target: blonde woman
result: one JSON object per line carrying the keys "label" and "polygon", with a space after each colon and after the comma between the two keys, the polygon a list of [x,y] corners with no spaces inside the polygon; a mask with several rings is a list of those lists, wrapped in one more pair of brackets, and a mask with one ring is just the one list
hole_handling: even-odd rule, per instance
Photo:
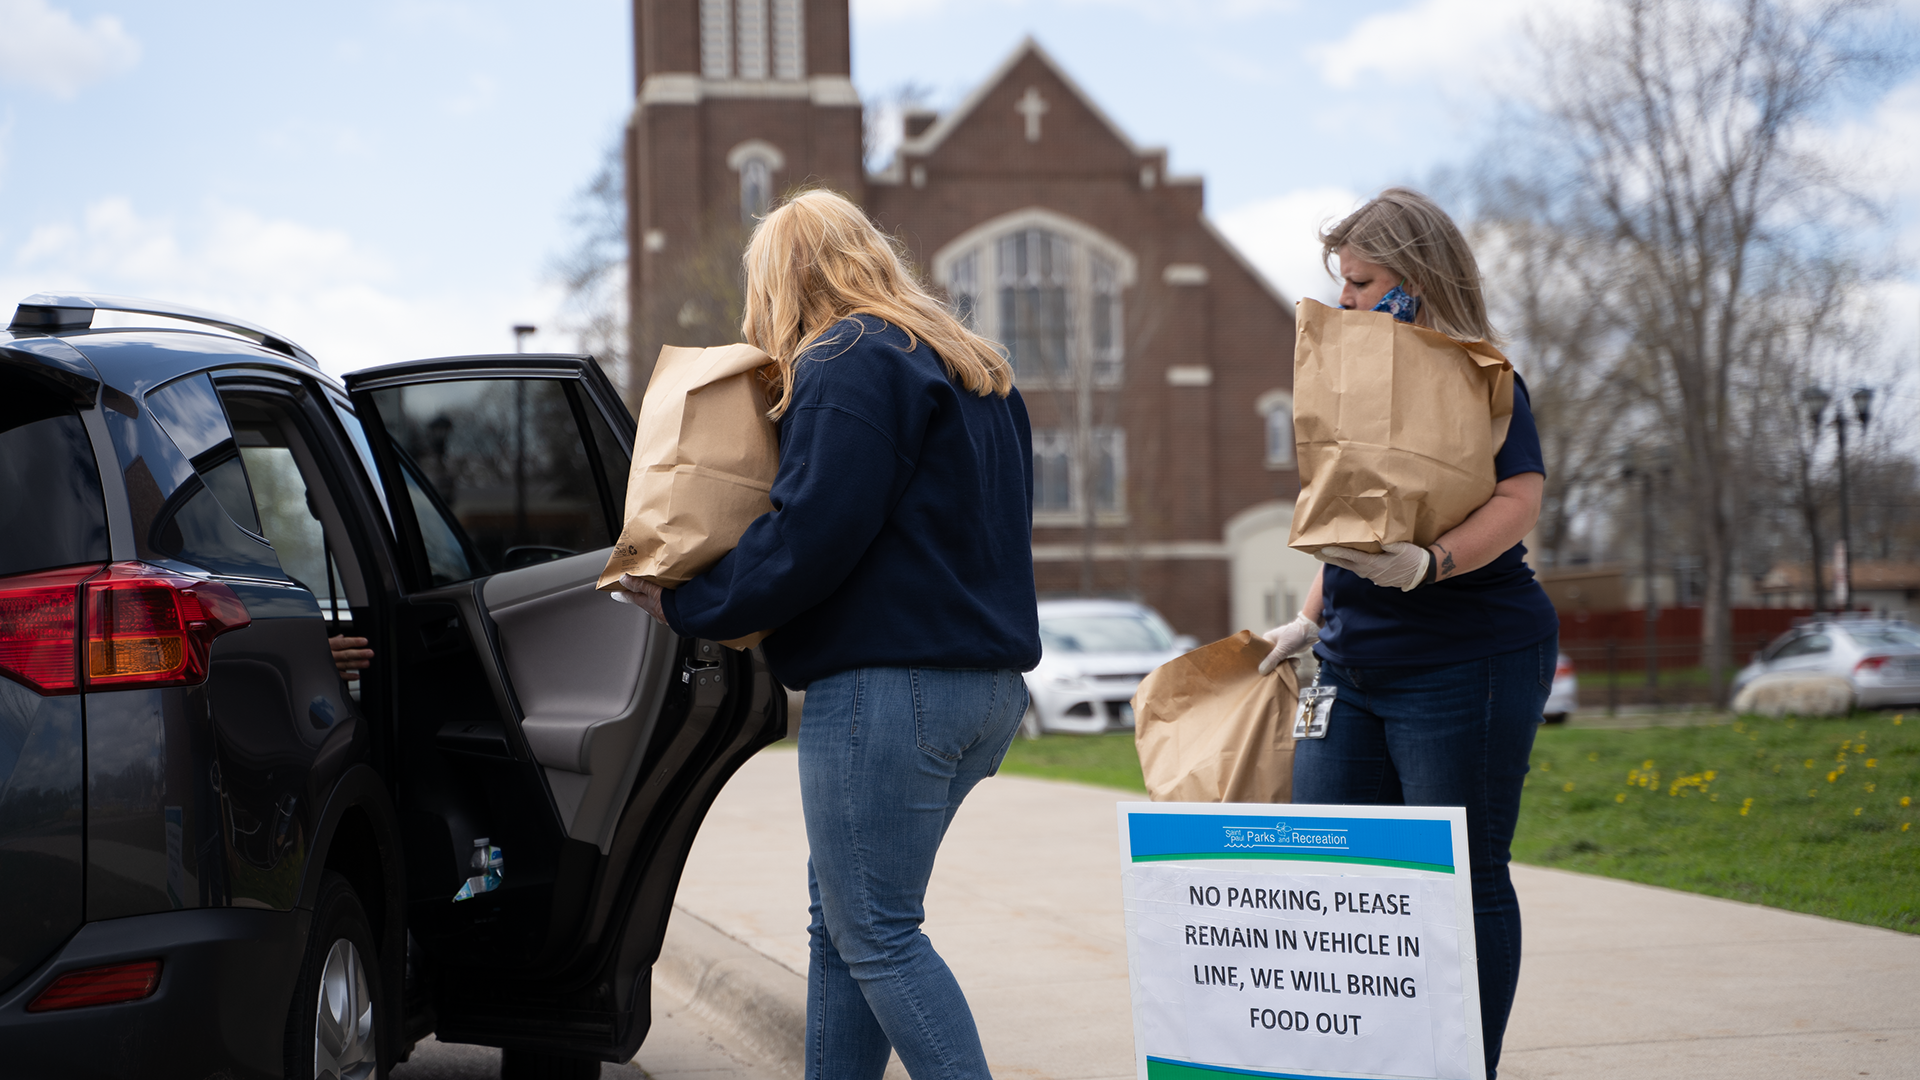
{"label": "blonde woman", "polygon": [[634,600],[681,634],[723,640],[776,626],[762,648],[776,678],[807,693],[799,756],[811,903],[806,1076],[820,1080],[879,1080],[893,1048],[916,1080],[989,1076],[971,1011],[952,974],[921,931],[925,889],[945,830],[970,789],[997,769],[1027,705],[1023,678],[1041,657],[1031,553],[1031,439],[1027,415],[1004,356],[961,324],[915,280],[894,248],[853,203],[815,190],[774,209],[756,228],[746,251],[745,340],[769,352],[778,367],[779,470],[771,493],[774,506],[713,569],[670,592],[643,584]]}
{"label": "blonde woman", "polygon": [[[1494,458],[1497,485],[1488,501],[1429,547],[1400,542],[1377,554],[1333,546],[1318,553],[1324,564],[1297,619],[1265,635],[1275,645],[1262,670],[1311,647],[1322,663],[1319,682],[1336,692],[1325,739],[1301,740],[1294,753],[1293,799],[1300,803],[1459,806],[1466,808],[1487,1078],[1493,1080],[1517,981],[1521,951],[1519,906],[1508,873],[1509,854],[1531,747],[1557,661],[1557,616],[1527,564],[1522,540],[1538,518],[1544,481],[1541,447],[1523,380],[1515,379],[1514,410],[1507,439]],[[1340,263],[1342,308],[1378,311],[1466,340],[1493,339],[1474,258],[1458,228],[1440,207],[1416,191],[1389,189],[1320,236],[1325,256]]]}

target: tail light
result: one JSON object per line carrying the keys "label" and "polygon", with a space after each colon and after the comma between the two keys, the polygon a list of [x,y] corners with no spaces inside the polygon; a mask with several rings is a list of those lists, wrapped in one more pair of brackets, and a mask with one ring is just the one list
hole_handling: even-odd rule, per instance
{"label": "tail light", "polygon": [[249,625],[250,618],[239,597],[223,584],[175,575],[141,563],[116,563],[103,568],[97,564],[0,578],[0,673],[47,695],[70,694],[82,688],[189,685],[205,679],[211,643],[220,634]]}
{"label": "tail light", "polygon": [[26,1007],[27,1012],[43,1012],[137,1000],[150,996],[159,985],[161,962],[158,958],[85,969],[67,973],[39,993]]}
{"label": "tail light", "polygon": [[46,695],[70,694],[78,690],[79,670],[76,653],[78,641],[78,593],[81,583],[102,569],[95,564],[0,578],[0,673]]}
{"label": "tail light", "polygon": [[211,643],[220,634],[249,625],[250,618],[238,596],[223,584],[176,576],[139,563],[115,563],[86,584],[86,680],[88,687],[191,685],[205,679]]}
{"label": "tail light", "polygon": [[1574,676],[1574,667],[1569,658],[1562,656],[1557,661],[1554,676],[1555,680]]}
{"label": "tail light", "polygon": [[1887,663],[1890,657],[1884,656],[1868,656],[1859,661],[1854,668],[1854,674],[1860,674],[1864,672],[1879,672]]}

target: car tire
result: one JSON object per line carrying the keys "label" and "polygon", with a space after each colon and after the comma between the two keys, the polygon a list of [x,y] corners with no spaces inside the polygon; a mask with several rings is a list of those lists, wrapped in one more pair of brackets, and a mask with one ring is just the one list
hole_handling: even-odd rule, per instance
{"label": "car tire", "polygon": [[601,1062],[595,1059],[572,1057],[519,1049],[505,1049],[502,1053],[500,1074],[501,1080],[594,1080],[601,1074]]}
{"label": "car tire", "polygon": [[1568,718],[1568,714],[1564,712],[1551,713],[1544,714],[1542,719],[1544,724],[1553,725],[1561,725],[1565,724]]}
{"label": "car tire", "polygon": [[381,1051],[380,1019],[385,1003],[385,987],[381,985],[378,957],[369,924],[354,888],[343,875],[325,871],[287,1025],[285,1049],[286,1076],[300,1080],[379,1080],[387,1075],[388,1063]]}

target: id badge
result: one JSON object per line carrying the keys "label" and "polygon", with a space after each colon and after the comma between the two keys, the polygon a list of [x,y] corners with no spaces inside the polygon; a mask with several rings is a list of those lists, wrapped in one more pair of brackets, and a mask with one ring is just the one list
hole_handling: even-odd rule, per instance
{"label": "id badge", "polygon": [[1322,686],[1317,683],[1301,690],[1292,734],[1295,739],[1324,739],[1327,734],[1331,707],[1336,697],[1336,688],[1332,686]]}

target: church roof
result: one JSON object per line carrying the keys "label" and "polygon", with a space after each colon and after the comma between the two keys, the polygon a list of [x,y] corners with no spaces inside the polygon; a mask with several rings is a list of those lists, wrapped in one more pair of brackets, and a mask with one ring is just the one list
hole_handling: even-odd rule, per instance
{"label": "church roof", "polygon": [[[962,125],[979,106],[1011,73],[1019,63],[1030,55],[1039,60],[1120,143],[1136,156],[1152,156],[1164,152],[1159,148],[1144,148],[1137,145],[1033,37],[1027,35],[988,77],[981,81],[959,105],[940,116],[938,120],[918,136],[904,139],[896,152],[896,164],[903,155],[925,156],[931,154],[955,130]],[[1179,182],[1169,176],[1168,181]]]}

